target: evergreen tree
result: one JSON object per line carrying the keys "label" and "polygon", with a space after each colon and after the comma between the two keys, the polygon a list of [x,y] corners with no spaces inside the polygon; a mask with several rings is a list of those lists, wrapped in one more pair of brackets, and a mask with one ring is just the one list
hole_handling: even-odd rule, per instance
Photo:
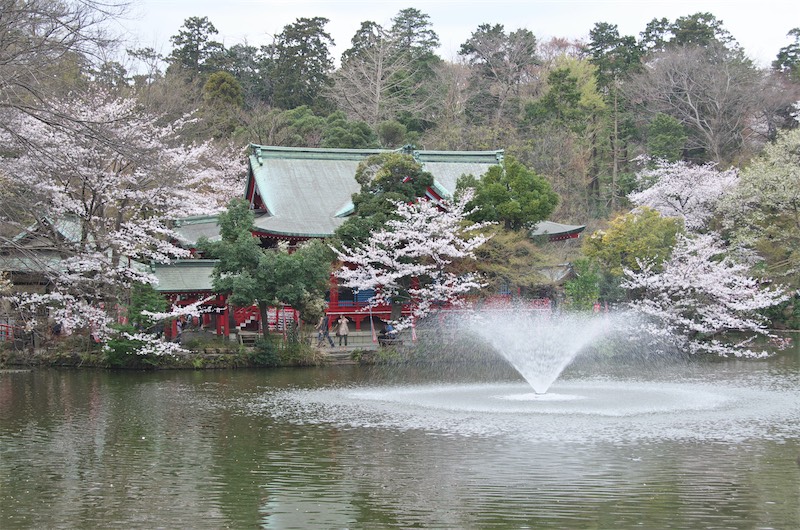
{"label": "evergreen tree", "polygon": [[537,223],[547,218],[558,204],[558,197],[546,180],[511,157],[506,157],[502,165],[492,166],[482,178],[477,179],[473,176],[464,176],[459,179],[457,187],[459,191],[471,188],[475,188],[475,196],[468,206],[476,210],[468,216],[472,221],[483,222],[501,222],[507,230],[519,230],[531,228]]}
{"label": "evergreen tree", "polygon": [[177,35],[171,36],[170,40],[174,47],[170,55],[167,59],[170,64],[170,67],[188,75],[190,79],[200,77],[214,69],[213,60],[225,52],[222,44],[211,39],[219,32],[207,17],[190,17],[184,21],[184,24]]}
{"label": "evergreen tree", "polygon": [[397,153],[384,153],[367,158],[359,164],[355,177],[361,187],[359,192],[353,195],[354,214],[336,232],[337,238],[345,244],[352,247],[367,241],[372,233],[383,227],[394,215],[396,201],[410,203],[425,195],[427,188],[433,184],[433,176],[427,171],[409,155]]}
{"label": "evergreen tree", "polygon": [[[331,253],[322,241],[314,240],[300,245],[290,253],[288,248],[264,249],[250,231],[253,224],[254,216],[246,200],[232,200],[226,212],[220,214],[219,220],[221,240],[213,242],[204,240],[200,243],[205,253],[220,260],[213,272],[212,284],[215,291],[229,294],[229,302],[242,307],[255,304],[259,307],[261,322],[266,324],[268,306],[288,305],[304,314],[319,306],[329,285]],[[266,325],[261,328],[266,333]]]}
{"label": "evergreen tree", "polygon": [[773,69],[787,74],[793,81],[800,81],[800,27],[791,29],[786,36],[794,37],[794,42],[780,49],[775,60],[772,64]]}
{"label": "evergreen tree", "polygon": [[689,137],[680,122],[671,116],[661,113],[657,113],[649,123],[647,131],[647,151],[649,156],[654,159],[664,160],[668,162],[675,162],[681,159],[683,150]]}
{"label": "evergreen tree", "polygon": [[324,91],[331,83],[330,76],[334,64],[328,47],[334,45],[334,41],[324,29],[329,20],[322,17],[313,18],[298,18],[295,23],[285,26],[283,30],[276,38],[274,49],[274,60],[271,71],[274,88],[273,104],[284,109],[291,109],[305,105],[318,109],[324,109],[326,105],[322,97]]}

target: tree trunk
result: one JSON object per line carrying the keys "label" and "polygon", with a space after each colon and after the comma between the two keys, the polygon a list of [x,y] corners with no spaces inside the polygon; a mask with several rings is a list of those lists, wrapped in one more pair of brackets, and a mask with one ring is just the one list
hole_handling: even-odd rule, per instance
{"label": "tree trunk", "polygon": [[269,332],[268,325],[268,307],[266,303],[259,301],[258,304],[260,319],[260,325],[261,337],[266,338]]}

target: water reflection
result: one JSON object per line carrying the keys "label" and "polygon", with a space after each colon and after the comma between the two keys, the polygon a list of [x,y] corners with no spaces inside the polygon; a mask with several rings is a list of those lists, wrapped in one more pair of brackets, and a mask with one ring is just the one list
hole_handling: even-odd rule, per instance
{"label": "water reflection", "polygon": [[[516,386],[520,381],[503,366],[486,373],[452,365],[445,377],[427,367],[371,368],[350,367],[300,370],[138,373],[41,370],[0,372],[0,528],[131,527],[255,528],[361,528],[421,526],[442,528],[575,527],[623,528],[638,527],[800,527],[800,469],[794,461],[800,451],[799,355],[794,352],[767,362],[692,363],[634,378],[642,384],[671,377],[673,384],[697,385],[737,406],[699,404],[699,412],[683,408],[667,419],[641,412],[624,416],[592,416],[587,426],[572,415],[530,413],[522,422],[512,414],[420,407],[413,392],[405,403],[388,394],[398,388],[429,388],[436,384]],[[625,368],[579,364],[564,373],[564,387],[621,378]],[[722,436],[745,423],[755,426],[740,437]],[[663,432],[661,436],[642,436],[656,421]],[[778,401],[764,408],[757,402],[772,398]],[[466,432],[462,425],[485,425]],[[412,425],[396,419],[417,418]]]}

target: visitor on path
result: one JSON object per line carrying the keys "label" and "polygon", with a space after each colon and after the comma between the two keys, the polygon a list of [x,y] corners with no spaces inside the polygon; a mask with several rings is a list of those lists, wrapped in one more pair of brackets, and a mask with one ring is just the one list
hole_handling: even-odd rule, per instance
{"label": "visitor on path", "polygon": [[336,334],[338,337],[338,345],[342,347],[342,341],[344,338],[344,346],[348,345],[347,341],[349,330],[348,320],[343,314],[337,322],[338,327],[337,328]]}
{"label": "visitor on path", "polygon": [[176,324],[176,333],[175,342],[177,343],[181,343],[183,329],[184,327],[184,323],[182,318],[179,318]]}
{"label": "visitor on path", "polygon": [[331,348],[334,347],[334,342],[329,333],[328,318],[327,314],[323,314],[318,323],[317,328],[318,333],[317,338],[317,347],[322,346],[326,338]]}
{"label": "visitor on path", "polygon": [[387,323],[387,324],[383,326],[378,336],[378,344],[383,347],[396,343],[397,336],[397,332],[391,323]]}

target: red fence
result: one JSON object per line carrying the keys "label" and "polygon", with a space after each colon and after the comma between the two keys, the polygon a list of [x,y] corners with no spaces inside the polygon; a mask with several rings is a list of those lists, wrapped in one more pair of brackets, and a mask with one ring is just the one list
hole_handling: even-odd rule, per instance
{"label": "red fence", "polygon": [[[15,331],[19,329],[11,325],[5,324],[0,324],[0,342],[9,341],[14,341]],[[19,331],[16,332],[19,333]]]}

